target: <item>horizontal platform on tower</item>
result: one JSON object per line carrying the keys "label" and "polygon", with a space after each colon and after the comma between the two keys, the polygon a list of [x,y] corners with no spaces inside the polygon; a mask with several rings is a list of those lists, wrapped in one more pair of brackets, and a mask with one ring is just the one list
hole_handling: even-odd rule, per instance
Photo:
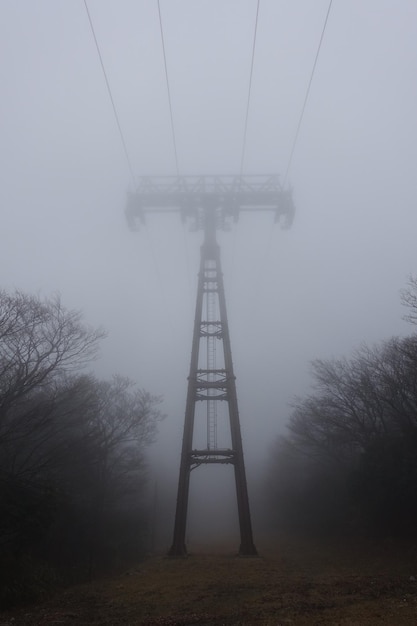
{"label": "horizontal platform on tower", "polygon": [[196,466],[203,464],[229,464],[235,462],[235,452],[230,449],[205,449],[201,450],[192,450],[190,456],[190,462]]}
{"label": "horizontal platform on tower", "polygon": [[224,378],[225,379],[227,374],[227,370],[224,368],[212,368],[210,369],[198,369],[196,370],[197,376],[198,378],[202,376],[204,376],[208,374],[212,374],[220,378]]}

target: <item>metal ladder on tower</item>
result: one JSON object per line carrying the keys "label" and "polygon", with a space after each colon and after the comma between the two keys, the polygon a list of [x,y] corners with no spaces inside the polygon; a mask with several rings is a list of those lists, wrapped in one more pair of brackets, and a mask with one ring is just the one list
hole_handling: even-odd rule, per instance
{"label": "metal ladder on tower", "polygon": [[[206,314],[208,325],[209,333],[207,337],[207,343],[206,348],[207,352],[206,365],[208,372],[208,382],[215,382],[215,377],[214,371],[216,368],[216,343],[217,339],[214,334],[214,326],[209,324],[215,322],[217,318],[217,294],[208,287],[206,293]],[[206,408],[207,416],[207,450],[213,450],[217,449],[217,401],[213,399],[208,399]],[[207,284],[211,284],[210,279],[216,280],[216,269],[210,267],[211,261],[207,261],[208,267],[206,268]],[[215,389],[208,389],[207,394],[209,397],[215,395]]]}

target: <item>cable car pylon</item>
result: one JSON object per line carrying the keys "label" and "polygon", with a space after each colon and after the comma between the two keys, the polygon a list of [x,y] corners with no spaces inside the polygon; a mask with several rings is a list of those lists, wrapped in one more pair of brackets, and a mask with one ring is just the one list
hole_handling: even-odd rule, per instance
{"label": "cable car pylon", "polygon": [[[196,228],[203,230],[204,236],[201,250],[191,355],[185,413],[173,540],[169,555],[173,557],[182,557],[188,555],[185,541],[191,470],[203,465],[230,464],[234,469],[240,536],[239,556],[257,556],[253,537],[235,380],[224,289],[220,250],[216,235],[218,228],[225,228],[230,220],[237,221],[242,211],[271,211],[284,228],[290,228],[294,214],[294,206],[290,190],[282,189],[277,176],[183,176],[159,178],[142,177],[136,191],[128,195],[126,215],[130,228],[137,230],[139,223],[145,223],[145,214],[154,212],[179,212],[183,219],[192,219]],[[220,401],[227,404],[230,430],[230,445],[222,447],[217,440],[217,405]],[[194,447],[194,429],[196,417],[196,403],[206,404],[207,438],[205,448]]]}

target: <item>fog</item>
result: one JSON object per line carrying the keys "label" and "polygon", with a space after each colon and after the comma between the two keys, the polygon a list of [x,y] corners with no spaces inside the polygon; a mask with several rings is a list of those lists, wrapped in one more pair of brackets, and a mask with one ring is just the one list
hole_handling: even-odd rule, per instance
{"label": "fog", "polygon": [[[360,344],[407,333],[399,295],[409,273],[416,271],[415,235],[417,228],[415,171],[417,152],[417,5],[411,0],[394,3],[387,0],[333,2],[288,178],[294,192],[296,219],[291,230],[281,231],[267,214],[245,213],[231,232],[219,232],[250,498],[254,500],[271,441],[283,430],[293,395],[306,393],[310,385],[309,363],[312,359],[342,356]],[[124,219],[125,194],[133,185],[83,2],[4,0],[0,6],[1,76],[1,173],[2,240],[0,248],[0,286],[48,296],[58,291],[66,307],[82,309],[89,325],[103,327],[109,332],[94,370],[101,377],[124,374],[152,393],[163,396],[166,416],[152,452],[150,473],[170,507],[175,499],[202,232],[193,232],[174,215],[148,215],[146,228],[130,233]],[[180,174],[238,174],[241,161],[256,8],[255,0],[160,1]],[[176,175],[157,2],[89,0],[88,4],[130,158],[136,175]],[[243,174],[285,173],[329,2],[262,0],[260,4]],[[196,473],[222,472],[222,490],[231,491],[231,469],[208,467],[193,471],[190,510],[190,534],[197,533],[193,518],[203,500],[208,509],[216,506]],[[234,524],[234,494],[226,516]]]}

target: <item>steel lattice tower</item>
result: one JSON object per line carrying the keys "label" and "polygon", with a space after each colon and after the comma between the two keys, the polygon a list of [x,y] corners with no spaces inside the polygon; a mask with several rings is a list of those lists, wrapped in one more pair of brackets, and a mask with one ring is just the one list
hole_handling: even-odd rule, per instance
{"label": "steel lattice tower", "polygon": [[[135,194],[129,194],[126,214],[129,226],[135,230],[139,221],[144,222],[145,212],[179,211],[184,219],[193,218],[195,227],[204,231],[201,254],[185,415],[173,542],[169,554],[174,557],[187,555],[185,539],[190,479],[191,470],[203,464],[230,464],[234,467],[240,534],[239,554],[243,556],[253,556],[257,554],[253,539],[237,398],[227,314],[219,245],[216,239],[216,232],[219,227],[225,227],[230,219],[237,220],[241,211],[265,210],[274,212],[276,222],[282,218],[284,227],[289,227],[293,221],[294,209],[291,193],[283,190],[275,176],[261,177],[182,177],[158,179],[142,178]],[[219,402],[227,402],[230,430],[231,448],[218,447],[217,439],[217,406]],[[203,449],[193,448],[193,441],[196,406],[200,401],[206,405],[205,418],[207,422],[207,443]],[[222,347],[219,355],[218,344]],[[217,367],[220,359],[222,367]]]}

